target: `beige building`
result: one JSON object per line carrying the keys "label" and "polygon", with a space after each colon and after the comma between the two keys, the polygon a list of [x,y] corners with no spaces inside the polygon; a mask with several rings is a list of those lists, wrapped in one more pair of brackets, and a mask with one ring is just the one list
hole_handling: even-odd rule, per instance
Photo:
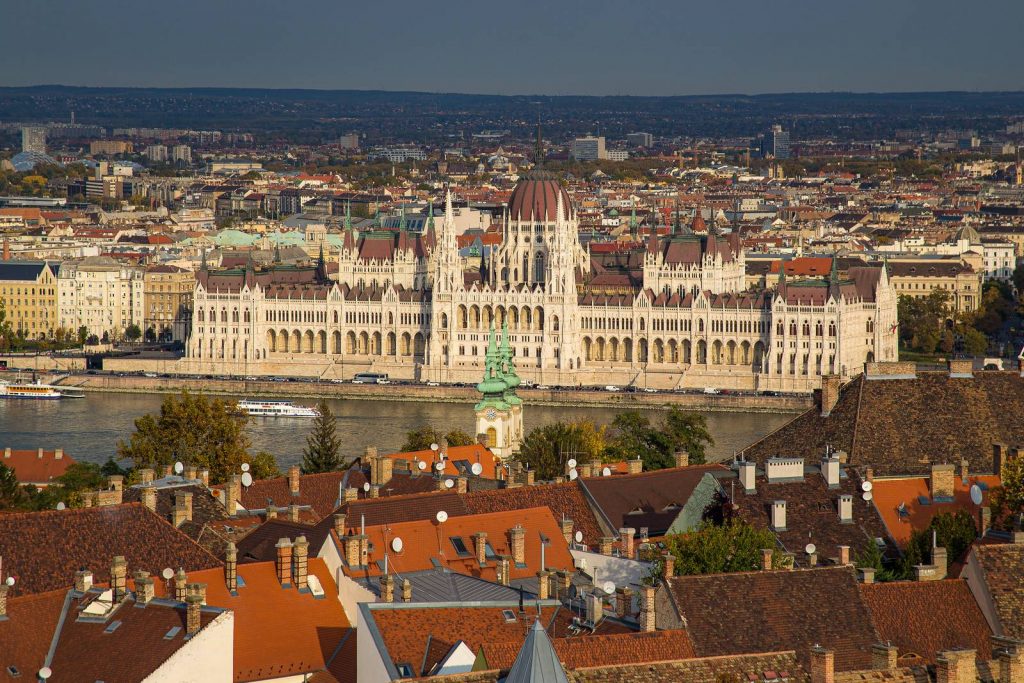
{"label": "beige building", "polygon": [[969,264],[958,259],[901,259],[888,261],[889,279],[897,295],[918,298],[927,297],[935,288],[949,291],[951,309],[958,313],[966,313],[974,311],[979,307],[983,276],[983,272],[975,269]]}
{"label": "beige building", "polygon": [[186,340],[191,322],[192,296],[195,285],[195,277],[193,272],[179,267],[167,265],[155,265],[147,268],[144,275],[144,300],[145,314],[143,332],[148,336],[151,332],[154,338],[179,341]]}
{"label": "beige building", "polygon": [[59,326],[69,330],[77,330],[81,327],[101,338],[106,334],[110,340],[122,339],[127,327],[135,323],[141,328],[144,322],[144,282],[142,269],[120,263],[110,257],[97,256],[75,261],[65,262],[60,267],[57,280]]}
{"label": "beige building", "polygon": [[131,153],[134,145],[130,142],[117,140],[95,140],[90,143],[90,155],[118,155]]}
{"label": "beige building", "polygon": [[6,317],[15,332],[23,332],[25,337],[31,339],[38,339],[43,336],[52,337],[58,326],[57,303],[57,278],[58,264],[42,261],[12,260],[6,259],[0,262],[0,299],[3,303],[6,311]]}

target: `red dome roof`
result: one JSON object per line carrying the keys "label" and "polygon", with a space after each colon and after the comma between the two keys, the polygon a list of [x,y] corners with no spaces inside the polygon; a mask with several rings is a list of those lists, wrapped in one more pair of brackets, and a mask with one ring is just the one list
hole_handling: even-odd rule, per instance
{"label": "red dome roof", "polygon": [[508,205],[510,219],[535,220],[554,222],[556,218],[558,195],[562,194],[563,210],[563,218],[570,219],[571,203],[569,195],[561,186],[554,175],[543,171],[532,171],[519,181],[509,198]]}

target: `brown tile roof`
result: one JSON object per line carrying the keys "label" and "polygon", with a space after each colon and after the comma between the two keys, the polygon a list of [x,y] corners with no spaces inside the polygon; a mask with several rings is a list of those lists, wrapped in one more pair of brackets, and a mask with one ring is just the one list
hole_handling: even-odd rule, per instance
{"label": "brown tile roof", "polygon": [[0,463],[14,470],[16,477],[21,484],[29,484],[46,485],[65,473],[69,465],[76,462],[72,457],[61,451],[61,457],[57,458],[57,451],[4,449]]}
{"label": "brown tile roof", "polygon": [[[200,485],[190,485],[177,487],[160,488],[156,489],[156,514],[171,523],[174,507],[174,492],[192,493],[192,520],[184,522],[178,529],[204,547],[219,559],[223,559],[224,539],[218,534],[205,533],[208,524],[227,519],[225,508],[211,493],[208,489]],[[142,488],[128,487],[123,492],[124,503],[142,501]]]}
{"label": "brown tile roof", "polygon": [[450,517],[470,514],[469,508],[460,494],[451,491],[439,492],[435,492],[362,499],[348,503],[340,510],[346,513],[346,524],[349,529],[357,529],[363,522],[368,526],[421,520],[434,519],[437,512],[444,509]]}
{"label": "brown tile roof", "polygon": [[326,517],[314,526],[282,519],[271,519],[257,527],[236,543],[238,562],[258,562],[275,560],[277,552],[275,547],[280,538],[294,539],[301,535],[305,536],[310,545],[310,556],[316,556],[327,537],[333,523],[332,517]]}
{"label": "brown tile roof", "polygon": [[333,472],[301,475],[299,479],[299,491],[297,495],[292,494],[287,476],[254,481],[250,487],[243,487],[240,503],[248,510],[266,508],[270,499],[275,507],[285,507],[289,505],[309,505],[321,518],[333,512],[336,507],[335,503],[339,497],[339,487],[345,475],[344,471]]}
{"label": "brown tile roof", "polygon": [[1024,639],[1024,580],[1024,544],[1000,544],[998,545],[976,545],[972,553],[980,565],[988,593],[991,597],[1003,635],[1018,639]]}
{"label": "brown tile roof", "polygon": [[588,503],[579,485],[575,482],[567,482],[559,484],[541,484],[514,488],[472,492],[462,495],[468,514],[524,509],[541,506],[548,506],[559,520],[565,517],[573,520],[575,529],[583,532],[583,542],[588,545],[595,545],[604,534],[591,507]]}
{"label": "brown tile roof", "polygon": [[991,629],[965,581],[956,579],[938,581],[876,583],[859,585],[863,598],[870,610],[882,641],[898,646],[901,663],[914,664],[918,663],[935,664],[935,653],[956,648],[976,649],[981,660],[991,660]]}
{"label": "brown tile roof", "polygon": [[[694,658],[693,646],[685,629],[648,632],[638,632],[591,636],[580,636],[553,640],[553,646],[565,669],[573,669]],[[510,670],[521,647],[521,642],[512,641],[503,643],[485,643],[482,648],[488,669]]]}
{"label": "brown tile roof", "polygon": [[0,515],[0,550],[3,554],[4,573],[18,578],[11,595],[43,592],[65,587],[70,583],[76,571],[83,567],[92,571],[97,583],[108,581],[112,557],[124,555],[130,571],[145,570],[157,575],[166,567],[194,570],[220,566],[218,559],[139,503],[103,507]]}
{"label": "brown tile roof", "polygon": [[16,680],[7,670],[7,666],[14,666],[27,678],[34,675],[43,664],[67,595],[67,588],[9,599],[7,605],[7,621],[0,620],[0,681]]}
{"label": "brown tile roof", "polygon": [[948,372],[918,372],[916,379],[865,379],[862,374],[842,388],[839,401],[828,417],[821,417],[819,408],[812,408],[789,423],[745,449],[746,458],[761,462],[775,455],[821,458],[827,444],[848,452],[851,464],[872,467],[878,475],[919,473],[931,463],[959,463],[963,457],[969,461],[971,471],[992,473],[992,444],[997,442],[1012,445],[1024,442],[1024,412],[1006,410],[1006,406],[1024,404],[1024,380],[1016,372],[976,371],[973,379],[950,378]]}
{"label": "brown tile roof", "polygon": [[858,590],[853,567],[840,566],[823,568],[674,577],[668,581],[669,593],[691,636],[698,657],[775,651],[781,648],[793,649],[806,668],[809,664],[809,650],[815,643],[834,649],[836,670],[866,669],[871,666],[870,648],[878,639],[870,614]]}

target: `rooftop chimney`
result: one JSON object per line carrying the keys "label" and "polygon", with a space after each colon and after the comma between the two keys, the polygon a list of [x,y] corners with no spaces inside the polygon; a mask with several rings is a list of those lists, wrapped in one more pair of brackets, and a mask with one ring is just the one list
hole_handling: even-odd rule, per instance
{"label": "rooftop chimney", "polygon": [[184,602],[187,592],[187,576],[183,568],[179,568],[178,572],[174,575],[174,581],[175,599],[179,602]]}
{"label": "rooftop chimney", "polygon": [[834,667],[834,651],[815,645],[811,650],[811,660],[810,665],[811,683],[834,683],[835,674]]}
{"label": "rooftop chimney", "polygon": [[287,508],[288,512],[288,517],[291,522],[298,522],[300,517],[300,507],[294,504],[290,504]]}
{"label": "rooftop chimney", "polygon": [[606,556],[611,556],[613,547],[614,538],[610,536],[602,536],[599,541],[599,553]]}
{"label": "rooftop chimney", "polygon": [[290,491],[293,496],[298,496],[300,491],[300,469],[298,465],[293,465],[289,468],[287,477]]}
{"label": "rooftop chimney", "polygon": [[840,487],[840,462],[838,457],[832,455],[827,457],[823,458],[821,468],[823,477],[829,489],[835,489]]}
{"label": "rooftop chimney", "polygon": [[822,376],[821,381],[820,404],[820,412],[822,417],[828,417],[837,404],[840,394],[840,376],[836,374],[828,374]]}
{"label": "rooftop chimney", "polygon": [[135,592],[135,599],[137,604],[147,604],[154,598],[155,592],[154,580],[150,576],[149,572],[143,571],[137,571],[134,576]]}
{"label": "rooftop chimney", "polygon": [[114,556],[110,572],[112,578],[110,583],[114,602],[121,602],[126,594],[127,578],[127,564],[124,556]]}
{"label": "rooftop chimney", "polygon": [[234,543],[229,541],[226,546],[225,559],[225,582],[227,590],[233,595],[237,593],[237,549]]}
{"label": "rooftop chimney", "polygon": [[872,669],[884,671],[892,671],[896,669],[898,664],[898,648],[890,643],[880,643],[872,645]]}
{"label": "rooftop chimney", "polygon": [[525,565],[526,561],[525,552],[525,530],[522,526],[518,524],[509,531],[512,556],[512,561],[517,565]]}
{"label": "rooftop chimney", "polygon": [[935,667],[936,683],[964,683],[977,681],[976,650],[963,650],[951,650],[937,653]]}
{"label": "rooftop chimney", "polygon": [[307,588],[308,582],[308,541],[304,535],[300,535],[295,541],[294,546],[294,580],[297,589],[302,590]]}
{"label": "rooftop chimney", "polygon": [[276,549],[276,569],[277,577],[282,587],[291,587],[292,583],[292,561],[293,547],[291,541],[287,538],[281,537],[275,547]]}
{"label": "rooftop chimney", "polygon": [[370,458],[369,452],[371,448],[374,454],[370,460],[371,480],[371,484],[383,486],[390,482],[393,476],[393,470],[394,462],[392,458],[385,456],[380,456],[376,455],[376,449],[372,447],[367,447],[367,457]]}
{"label": "rooftop chimney", "polygon": [[567,544],[572,545],[574,542],[574,524],[573,519],[563,518],[560,523],[561,532]]}
{"label": "rooftop chimney", "polygon": [[603,616],[603,598],[595,592],[588,595],[586,604],[587,610],[587,621],[595,627],[601,620]]}
{"label": "rooftop chimney", "polygon": [[198,473],[200,481],[201,481],[204,487],[209,487],[209,470],[204,468],[205,469],[200,469]]}
{"label": "rooftop chimney", "polygon": [[380,579],[381,602],[390,603],[394,602],[395,592],[395,577],[391,574],[383,574]]}
{"label": "rooftop chimney", "polygon": [[74,587],[76,591],[83,593],[89,590],[93,584],[93,575],[91,571],[84,569],[76,572],[74,580]]}
{"label": "rooftop chimney", "polygon": [[191,521],[193,513],[192,506],[192,493],[183,491],[179,491],[174,493],[174,509],[172,515],[174,527],[180,527],[185,521]]}
{"label": "rooftop chimney", "polygon": [[537,596],[539,600],[546,600],[549,598],[550,584],[550,572],[545,570],[537,571],[538,583],[538,592]]}
{"label": "rooftop chimney", "polygon": [[960,464],[961,483],[965,486],[969,485],[969,462],[966,458],[962,458]]}
{"label": "rooftop chimney", "polygon": [[336,513],[333,517],[334,522],[333,527],[336,534],[339,538],[344,537],[346,529],[346,513]]}
{"label": "rooftop chimney", "polygon": [[845,524],[853,524],[853,498],[852,494],[841,494],[838,501],[839,519],[840,523]]}
{"label": "rooftop chimney", "polygon": [[497,569],[497,583],[501,585],[507,586],[510,584],[511,558],[505,554],[499,557]]}
{"label": "rooftop chimney", "polygon": [[200,630],[201,624],[201,618],[202,596],[194,594],[186,597],[186,631],[187,637],[192,637]]}
{"label": "rooftop chimney", "polygon": [[156,512],[156,488],[152,486],[143,486],[141,489],[141,498],[144,505],[151,511]]}
{"label": "rooftop chimney", "polygon": [[354,487],[346,487],[344,491],[343,498],[343,502],[350,502],[358,500],[358,494],[359,490]]}
{"label": "rooftop chimney", "polygon": [[656,630],[655,586],[643,586],[641,589],[641,606],[639,622],[641,631],[648,632],[652,632]]}
{"label": "rooftop chimney", "polygon": [[773,561],[774,549],[761,549],[761,569],[764,571],[770,571],[773,567]]}
{"label": "rooftop chimney", "polygon": [[201,604],[206,604],[206,594],[207,584],[195,582],[197,583],[190,583],[187,585],[186,594],[191,595],[199,596]]}
{"label": "rooftop chimney", "polygon": [[777,532],[786,531],[786,500],[775,500],[771,506],[771,518],[770,522],[772,530]]}
{"label": "rooftop chimney", "polygon": [[1024,642],[1018,640],[997,636],[992,636],[992,643],[993,657],[998,661],[998,683],[1015,683],[1024,680]]}
{"label": "rooftop chimney", "polygon": [[846,545],[841,545],[837,547],[839,551],[838,558],[838,564],[843,566],[851,564],[850,555],[850,546]]}
{"label": "rooftop chimney", "polygon": [[119,492],[123,491],[123,483],[124,477],[121,475],[108,475],[107,479],[108,487],[110,490]]}
{"label": "rooftop chimney", "polygon": [[955,467],[951,464],[933,464],[931,468],[930,486],[933,500],[940,499],[952,499],[954,491],[954,485]]}
{"label": "rooftop chimney", "polygon": [[627,459],[627,470],[629,474],[637,474],[643,472],[643,462],[641,458],[637,457],[636,459]]}
{"label": "rooftop chimney", "polygon": [[236,516],[238,509],[238,501],[241,496],[241,484],[240,475],[231,475],[224,489],[225,497],[225,503],[226,511],[228,516]]}
{"label": "rooftop chimney", "polygon": [[198,468],[194,465],[186,465],[184,469],[184,473],[185,479],[189,480],[194,481],[198,479]]}
{"label": "rooftop chimney", "polygon": [[874,584],[875,570],[873,567],[861,567],[857,569],[860,579],[863,584]]}
{"label": "rooftop chimney", "polygon": [[674,554],[668,551],[662,552],[662,578],[666,580],[674,576],[674,568],[675,558]]}
{"label": "rooftop chimney", "polygon": [[140,482],[143,485],[151,483],[154,479],[154,470],[151,468],[144,468],[139,470]]}
{"label": "rooftop chimney", "polygon": [[487,533],[482,531],[474,534],[476,559],[481,566],[486,563],[486,553]]}
{"label": "rooftop chimney", "polygon": [[9,587],[4,583],[0,585],[0,618],[6,619],[7,615],[7,596]]}
{"label": "rooftop chimney", "polygon": [[631,527],[625,527],[619,529],[621,543],[620,548],[621,557],[622,556],[626,558],[633,559],[635,555],[635,548],[634,541],[636,530]]}
{"label": "rooftop chimney", "polygon": [[973,378],[973,360],[969,359],[964,359],[954,360],[952,359],[947,361],[948,372],[951,378]]}
{"label": "rooftop chimney", "polygon": [[408,603],[412,601],[412,587],[411,583],[408,579],[404,579],[402,585],[402,602]]}
{"label": "rooftop chimney", "polygon": [[685,467],[689,465],[689,455],[687,451],[682,450],[674,452],[675,467]]}
{"label": "rooftop chimney", "polygon": [[756,488],[755,480],[756,466],[754,462],[746,461],[741,461],[738,466],[739,480],[745,492],[750,493],[755,492]]}

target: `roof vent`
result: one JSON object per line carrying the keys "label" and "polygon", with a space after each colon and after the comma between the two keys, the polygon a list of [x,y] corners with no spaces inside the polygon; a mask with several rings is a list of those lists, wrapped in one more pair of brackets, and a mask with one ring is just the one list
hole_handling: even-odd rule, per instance
{"label": "roof vent", "polygon": [[112,633],[117,630],[120,626],[122,622],[119,620],[117,620],[112,622],[105,628],[104,633]]}
{"label": "roof vent", "polygon": [[8,675],[13,678],[15,677],[19,677],[21,674],[20,670],[14,665],[11,665],[6,668]]}
{"label": "roof vent", "polygon": [[179,626],[174,626],[165,634],[164,639],[169,640],[173,639],[183,628]]}

